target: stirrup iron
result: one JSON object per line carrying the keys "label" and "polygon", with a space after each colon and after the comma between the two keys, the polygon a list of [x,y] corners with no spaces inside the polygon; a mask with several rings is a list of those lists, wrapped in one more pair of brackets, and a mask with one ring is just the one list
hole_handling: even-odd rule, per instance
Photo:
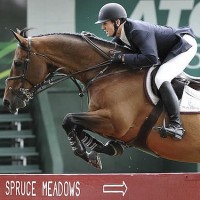
{"label": "stirrup iron", "polygon": [[167,138],[168,135],[166,131],[166,122],[165,118],[166,114],[164,110],[163,119],[163,125],[161,127],[155,126],[152,128],[155,130],[158,132],[159,132],[161,138]]}
{"label": "stirrup iron", "polygon": [[[169,130],[171,129],[166,127],[166,121],[164,116],[163,122],[163,126],[161,127],[153,127],[153,129],[159,132],[160,136],[160,137],[165,138],[167,138],[167,136],[171,136],[173,139],[177,140],[177,141],[182,139],[184,135],[185,130],[181,127],[179,127],[181,128],[175,127],[173,132],[173,130]],[[181,130],[183,132],[180,134],[174,131],[177,129],[177,130]]]}

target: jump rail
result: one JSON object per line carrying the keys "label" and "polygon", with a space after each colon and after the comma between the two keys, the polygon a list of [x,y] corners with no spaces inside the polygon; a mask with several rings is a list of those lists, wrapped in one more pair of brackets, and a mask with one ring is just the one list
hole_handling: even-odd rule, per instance
{"label": "jump rail", "polygon": [[82,200],[92,200],[96,199],[107,200],[115,199],[132,200],[186,200],[190,199],[195,200],[200,199],[200,174],[196,173],[160,174],[149,174],[79,174],[47,175],[0,175],[0,197],[4,200],[27,200],[31,199],[38,200],[44,200],[48,199],[57,200],[71,199]]}

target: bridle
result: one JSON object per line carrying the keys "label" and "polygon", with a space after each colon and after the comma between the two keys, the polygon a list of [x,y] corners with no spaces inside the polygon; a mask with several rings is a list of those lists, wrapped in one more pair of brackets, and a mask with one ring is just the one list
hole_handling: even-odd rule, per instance
{"label": "bridle", "polygon": [[[6,79],[6,83],[11,80],[16,80],[20,79],[24,80],[29,83],[32,87],[33,88],[35,88],[34,84],[28,79],[27,80],[27,75],[28,67],[30,62],[31,46],[31,39],[29,36],[28,41],[28,46],[26,47],[22,46],[19,42],[18,47],[20,48],[27,52],[27,55],[25,60],[23,64],[23,73],[22,75],[9,77]],[[33,98],[33,96],[34,92],[31,92],[30,89],[21,88],[20,86],[19,91],[16,90],[11,87],[9,87],[9,90],[20,98],[24,101],[28,102],[29,100]]]}
{"label": "bridle", "polygon": [[[21,87],[18,89],[14,89],[11,87],[9,87],[9,90],[19,98],[24,101],[27,102],[31,99],[33,99],[36,94],[38,94],[52,86],[63,81],[67,79],[71,79],[75,84],[77,87],[79,91],[79,96],[83,96],[88,87],[96,80],[100,78],[104,73],[112,62],[110,56],[101,49],[93,42],[89,38],[86,34],[87,33],[82,33],[81,36],[93,47],[107,60],[103,62],[89,68],[85,70],[78,71],[73,73],[67,74],[60,72],[63,68],[64,67],[61,67],[52,72],[51,72],[46,76],[44,80],[39,83],[35,85],[27,78],[27,73],[30,62],[31,53],[32,54],[36,55],[47,59],[50,60],[46,55],[39,53],[31,51],[31,37],[27,38],[28,42],[28,46],[26,47],[19,43],[18,46],[20,48],[27,52],[27,55],[25,60],[23,64],[23,73],[22,75],[9,77],[6,79],[6,83],[7,82],[11,80],[16,80],[21,79],[29,83],[32,87],[28,89]],[[81,87],[74,77],[77,75],[101,68],[103,68],[98,74],[87,83],[83,89]]]}

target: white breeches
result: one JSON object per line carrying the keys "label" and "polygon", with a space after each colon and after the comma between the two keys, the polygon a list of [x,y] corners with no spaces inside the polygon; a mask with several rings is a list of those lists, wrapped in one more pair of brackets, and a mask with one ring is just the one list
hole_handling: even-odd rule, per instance
{"label": "white breeches", "polygon": [[185,52],[178,55],[172,59],[160,66],[155,78],[155,82],[158,89],[159,89],[163,82],[167,81],[170,82],[176,77],[181,74],[193,58],[195,55],[197,51],[197,43],[195,39],[192,36],[188,35],[184,35],[183,38],[192,46],[190,49]]}

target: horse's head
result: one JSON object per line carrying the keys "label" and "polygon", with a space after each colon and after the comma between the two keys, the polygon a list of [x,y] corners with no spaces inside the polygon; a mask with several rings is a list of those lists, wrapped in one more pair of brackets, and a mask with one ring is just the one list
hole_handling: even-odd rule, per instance
{"label": "horse's head", "polygon": [[[26,30],[13,32],[14,36],[19,42],[17,46],[11,68],[10,74],[6,81],[6,84],[4,96],[4,105],[13,113],[17,112],[18,109],[25,107],[27,102],[36,94],[42,91],[46,87],[52,85],[51,86],[66,78],[70,78],[77,79],[87,86],[89,85],[102,75],[105,71],[109,74],[112,70],[112,68],[108,69],[110,62],[109,51],[117,46],[110,42],[99,39],[90,35],[76,34],[50,34],[35,36],[31,38],[26,36]],[[117,49],[125,50],[119,47]],[[129,52],[127,48],[126,52]]]}
{"label": "horse's head", "polygon": [[15,52],[14,58],[12,64],[10,74],[6,81],[6,83],[3,101],[5,106],[8,108],[11,113],[17,112],[19,108],[22,108],[26,106],[26,104],[33,96],[35,86],[42,81],[47,74],[47,65],[44,60],[35,55],[31,48],[31,39],[26,36],[26,30],[21,31],[17,30],[19,31],[13,33],[18,42],[19,42]]}

